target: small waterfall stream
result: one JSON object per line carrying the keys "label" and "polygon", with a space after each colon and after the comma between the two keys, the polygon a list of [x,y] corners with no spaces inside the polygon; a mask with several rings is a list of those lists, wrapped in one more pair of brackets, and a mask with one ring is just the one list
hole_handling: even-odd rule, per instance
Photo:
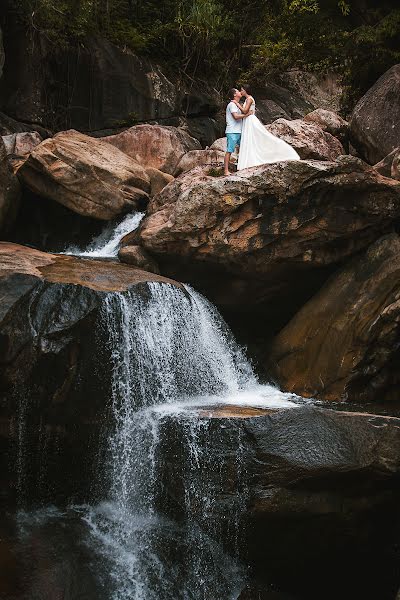
{"label": "small waterfall stream", "polygon": [[125,215],[119,223],[112,222],[108,223],[100,234],[92,240],[84,250],[82,250],[75,246],[68,247],[63,254],[73,255],[88,258],[113,258],[117,257],[120,244],[123,237],[137,228],[144,216],[144,212],[136,212]]}

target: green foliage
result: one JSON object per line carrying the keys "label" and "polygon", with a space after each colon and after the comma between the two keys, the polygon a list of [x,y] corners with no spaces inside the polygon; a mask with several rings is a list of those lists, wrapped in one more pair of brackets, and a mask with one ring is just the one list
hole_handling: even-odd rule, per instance
{"label": "green foliage", "polygon": [[349,107],[389,66],[400,61],[400,11],[397,0],[242,0],[234,5],[226,0],[108,0],[3,0],[31,32],[39,32],[55,44],[68,44],[89,35],[100,35],[123,47],[129,48],[138,53],[150,55],[191,78],[199,76],[220,88],[228,88],[240,75],[250,81],[259,81],[278,71],[294,67],[317,71],[335,70],[342,76],[345,87],[345,109]]}

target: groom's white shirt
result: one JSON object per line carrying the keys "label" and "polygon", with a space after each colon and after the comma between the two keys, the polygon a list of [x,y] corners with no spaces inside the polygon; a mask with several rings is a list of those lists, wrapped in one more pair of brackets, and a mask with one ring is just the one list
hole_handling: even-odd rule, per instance
{"label": "groom's white shirt", "polygon": [[240,113],[241,111],[232,100],[227,106],[226,111],[226,128],[225,133],[241,133],[242,129],[242,119],[237,120],[233,117],[232,113]]}

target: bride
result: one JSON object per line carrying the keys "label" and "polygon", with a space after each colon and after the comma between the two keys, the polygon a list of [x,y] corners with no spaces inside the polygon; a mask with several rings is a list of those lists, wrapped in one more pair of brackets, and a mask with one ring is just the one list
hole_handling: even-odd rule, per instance
{"label": "bride", "polygon": [[300,160],[298,153],[288,144],[282,140],[268,132],[260,121],[255,115],[255,101],[251,94],[250,86],[243,85],[240,90],[242,97],[246,98],[243,106],[238,101],[234,101],[243,114],[253,113],[243,120],[240,148],[237,169],[239,170],[264,164],[288,160]]}

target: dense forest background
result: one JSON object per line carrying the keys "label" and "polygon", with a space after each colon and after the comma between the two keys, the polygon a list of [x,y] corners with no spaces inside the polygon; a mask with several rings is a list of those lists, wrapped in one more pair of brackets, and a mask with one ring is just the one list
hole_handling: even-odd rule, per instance
{"label": "dense forest background", "polygon": [[222,92],[231,82],[245,79],[250,82],[292,67],[319,72],[336,71],[341,76],[344,89],[342,101],[343,112],[348,112],[357,100],[387,68],[400,61],[400,9],[398,0],[246,0],[237,3],[225,0],[91,0],[6,0],[7,7],[33,33],[38,31],[56,45],[69,45],[89,35],[100,35],[123,47],[161,61],[170,68],[190,78],[203,78]]}

